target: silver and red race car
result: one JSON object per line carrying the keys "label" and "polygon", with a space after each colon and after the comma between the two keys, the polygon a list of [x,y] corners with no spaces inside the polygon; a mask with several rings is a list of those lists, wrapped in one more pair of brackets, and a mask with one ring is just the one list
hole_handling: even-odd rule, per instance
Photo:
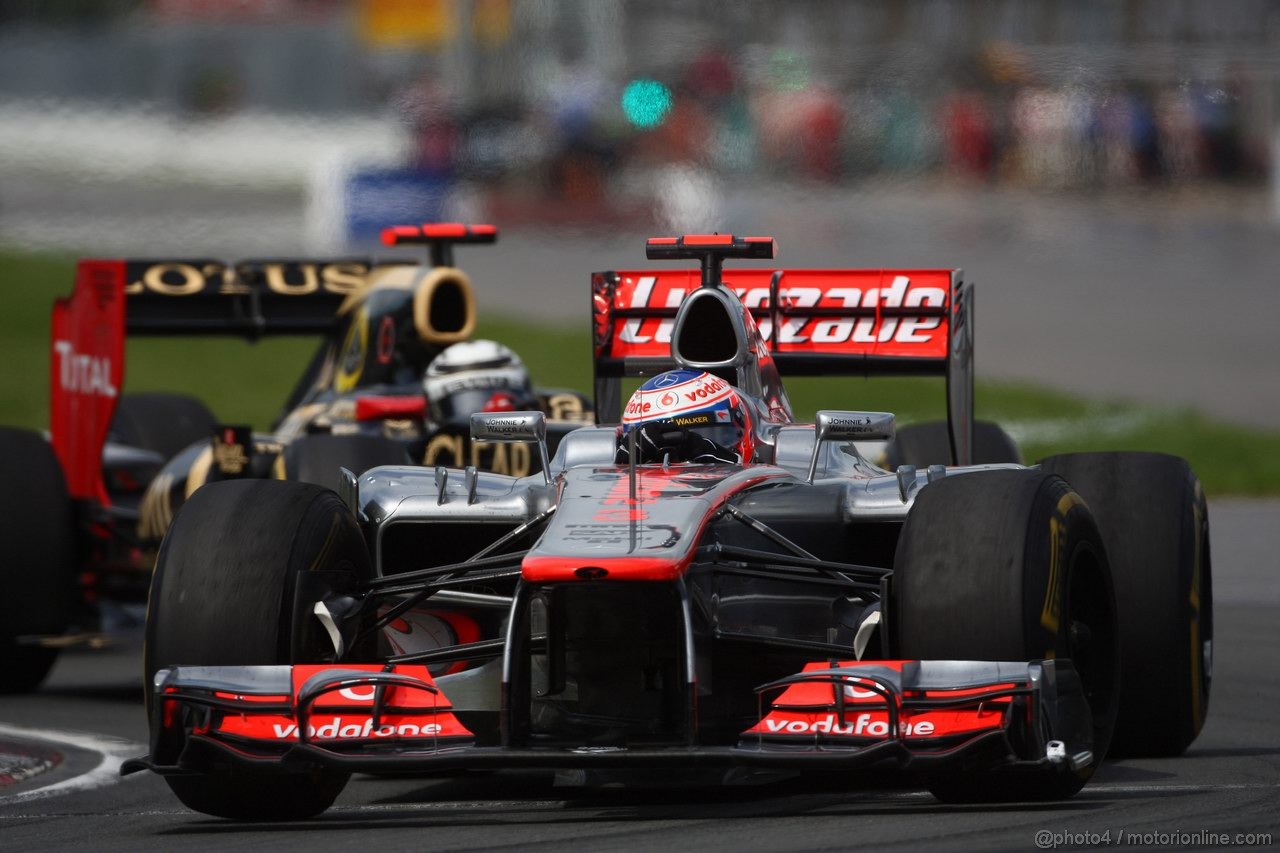
{"label": "silver and red race car", "polygon": [[[518,768],[574,769],[617,782],[644,768],[735,782],[756,771],[873,773],[884,766],[912,769],[941,800],[1059,799],[1079,791],[1107,753],[1178,754],[1201,730],[1210,692],[1212,633],[1208,523],[1199,483],[1182,459],[1143,453],[1077,454],[1033,465],[972,465],[972,291],[956,270],[723,270],[726,259],[774,257],[772,239],[693,235],[649,240],[650,259],[697,259],[700,269],[599,272],[591,279],[599,421],[569,434],[548,454],[541,412],[479,413],[470,420],[474,440],[534,445],[542,470],[522,478],[461,468],[379,467],[358,477],[346,470],[336,492],[296,482],[246,481],[213,484],[195,493],[169,529],[154,578],[146,633],[151,753],[124,768],[162,773],[182,802],[200,812],[238,819],[302,818],[327,809],[352,773]],[[892,414],[840,409],[795,424],[781,374],[944,373],[948,377],[950,464],[875,466],[858,447],[893,437]],[[647,378],[623,406],[622,382],[631,375]]]}

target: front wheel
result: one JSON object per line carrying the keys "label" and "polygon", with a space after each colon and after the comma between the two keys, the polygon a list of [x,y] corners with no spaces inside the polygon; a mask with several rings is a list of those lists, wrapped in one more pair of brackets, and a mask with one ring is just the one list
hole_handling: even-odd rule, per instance
{"label": "front wheel", "polygon": [[[315,574],[342,593],[371,575],[369,558],[356,520],[333,492],[313,485],[271,480],[242,480],[212,483],[197,491],[177,515],[162,545],[152,583],[146,631],[145,668],[148,685],[161,667],[176,665],[263,665],[333,661],[336,651],[319,622],[295,603],[295,591],[304,574]],[[198,775],[165,777],[173,792],[190,808],[210,815],[242,820],[283,820],[307,818],[328,809],[343,788],[350,774],[327,770],[301,774],[256,774],[227,769]]]}
{"label": "front wheel", "polygon": [[941,801],[964,802],[1061,799],[1074,795],[1087,781],[1107,750],[1116,714],[1119,675],[1114,600],[1106,553],[1096,525],[1084,501],[1059,477],[1026,469],[983,471],[949,476],[922,489],[909,513],[900,537],[894,562],[892,609],[889,622],[895,656],[905,659],[1008,661],[1070,659],[1079,675],[1092,716],[1092,761],[1078,770],[1015,774],[994,769],[939,775],[930,781],[930,789]]}

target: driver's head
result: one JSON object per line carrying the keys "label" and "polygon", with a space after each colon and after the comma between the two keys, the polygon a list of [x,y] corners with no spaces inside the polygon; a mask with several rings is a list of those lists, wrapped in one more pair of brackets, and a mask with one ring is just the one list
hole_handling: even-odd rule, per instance
{"label": "driver's head", "polygon": [[466,422],[473,413],[538,408],[528,373],[518,355],[508,347],[490,340],[473,340],[452,345],[439,354],[427,368],[423,382],[430,419],[437,423]]}
{"label": "driver's head", "polygon": [[703,371],[681,369],[662,373],[646,381],[631,397],[624,411],[619,444],[618,461],[627,461],[630,432],[636,431],[637,462],[688,462],[742,464],[752,461],[754,449],[751,420],[746,406],[737,391],[726,381]]}

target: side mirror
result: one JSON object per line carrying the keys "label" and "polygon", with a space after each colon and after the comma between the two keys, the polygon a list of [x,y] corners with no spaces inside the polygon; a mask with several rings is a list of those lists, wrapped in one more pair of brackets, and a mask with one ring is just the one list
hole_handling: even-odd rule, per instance
{"label": "side mirror", "polygon": [[822,443],[828,441],[862,441],[891,440],[895,433],[895,417],[892,413],[824,410],[817,413],[815,423],[815,441],[808,474],[808,481],[812,483],[815,476],[818,457]]}
{"label": "side mirror", "polygon": [[550,483],[549,460],[546,442],[546,421],[545,414],[539,411],[518,411],[499,413],[476,413],[471,415],[471,437],[473,441],[494,442],[525,442],[538,444],[545,482]]}

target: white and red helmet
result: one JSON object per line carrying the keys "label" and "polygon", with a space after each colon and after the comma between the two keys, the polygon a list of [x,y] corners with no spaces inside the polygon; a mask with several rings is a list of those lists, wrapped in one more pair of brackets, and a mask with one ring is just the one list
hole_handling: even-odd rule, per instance
{"label": "white and red helmet", "polygon": [[[646,381],[632,396],[624,409],[621,435],[624,441],[632,430],[641,430],[637,440],[642,461],[661,462],[663,455],[673,453],[671,461],[718,461],[746,464],[754,459],[755,442],[750,414],[741,396],[727,381],[704,371],[679,369],[659,374]],[[710,442],[716,448],[729,451],[729,456],[715,450],[699,453],[705,446],[686,441],[679,447],[674,443],[653,445],[653,441],[662,429]],[[681,449],[692,458],[680,458]]]}

